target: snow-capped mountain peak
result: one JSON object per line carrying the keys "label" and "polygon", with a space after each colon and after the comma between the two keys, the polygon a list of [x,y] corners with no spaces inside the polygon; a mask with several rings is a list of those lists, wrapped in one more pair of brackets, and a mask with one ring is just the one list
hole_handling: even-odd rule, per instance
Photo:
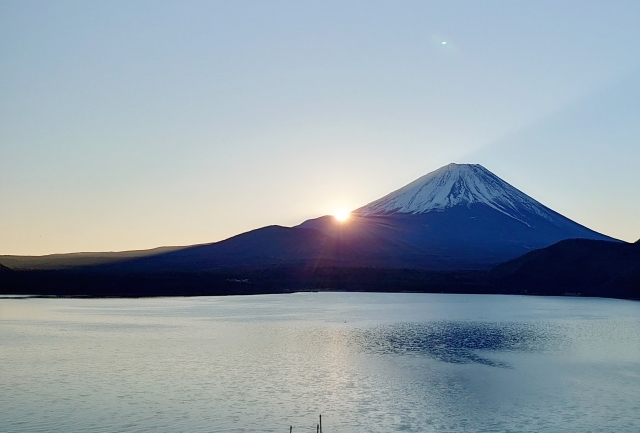
{"label": "snow-capped mountain peak", "polygon": [[511,217],[528,225],[527,221],[533,214],[553,222],[557,214],[551,210],[507,183],[479,164],[456,164],[452,163],[436,170],[387,195],[354,211],[362,216],[381,214],[420,214],[435,211],[441,211],[456,206],[465,206],[469,207],[474,204],[482,204]]}

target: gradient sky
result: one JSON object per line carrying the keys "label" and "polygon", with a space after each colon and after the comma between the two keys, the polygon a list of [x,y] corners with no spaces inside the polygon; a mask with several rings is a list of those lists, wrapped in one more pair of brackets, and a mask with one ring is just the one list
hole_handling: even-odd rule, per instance
{"label": "gradient sky", "polygon": [[449,162],[479,163],[545,205],[597,231],[632,242],[640,237],[640,2],[634,1],[318,1],[4,1],[0,1],[0,254],[43,254],[59,252],[124,250],[210,242],[268,224],[292,225],[342,208],[355,209]]}

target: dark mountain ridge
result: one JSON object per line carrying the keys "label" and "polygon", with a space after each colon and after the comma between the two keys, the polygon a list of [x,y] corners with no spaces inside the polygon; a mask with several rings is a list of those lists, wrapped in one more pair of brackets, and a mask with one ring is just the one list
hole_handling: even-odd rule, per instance
{"label": "dark mountain ridge", "polygon": [[115,252],[84,252],[57,254],[34,256],[0,255],[0,262],[10,268],[16,270],[46,270],[67,269],[85,266],[90,266],[111,263],[143,257],[161,254],[167,252],[184,248],[186,247],[160,247],[146,250],[138,250]]}
{"label": "dark mountain ridge", "polygon": [[540,250],[533,251],[515,259],[496,266],[490,273],[500,284],[532,293],[553,294],[576,293],[592,296],[604,296],[640,298],[640,243],[627,243],[580,239],[569,239]]}

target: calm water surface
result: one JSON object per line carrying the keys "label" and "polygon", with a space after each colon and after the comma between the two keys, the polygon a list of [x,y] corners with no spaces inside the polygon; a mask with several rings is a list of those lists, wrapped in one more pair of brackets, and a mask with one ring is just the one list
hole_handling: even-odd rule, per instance
{"label": "calm water surface", "polygon": [[411,294],[304,293],[269,296],[94,300],[60,299],[0,299],[0,432],[284,432],[315,432],[318,413],[322,413],[325,432],[640,432],[640,302],[619,300],[498,296]]}

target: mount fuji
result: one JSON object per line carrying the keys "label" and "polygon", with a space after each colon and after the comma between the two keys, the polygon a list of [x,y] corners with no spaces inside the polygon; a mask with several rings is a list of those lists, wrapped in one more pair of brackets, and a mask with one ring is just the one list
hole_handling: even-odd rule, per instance
{"label": "mount fuji", "polygon": [[[616,240],[591,230],[559,214],[520,191],[478,164],[449,164],[422,177],[393,192],[354,211],[348,223],[340,223],[328,216],[306,221],[297,227],[318,230],[339,240],[344,244],[361,247],[361,252],[387,256],[388,265],[437,270],[470,269],[484,269],[539,248],[543,248],[562,240],[576,238],[613,241]],[[372,241],[378,244],[384,244],[386,248],[369,248]]]}
{"label": "mount fuji", "polygon": [[[270,269],[275,267],[300,269],[345,268],[411,269],[428,271],[485,270],[534,250],[546,247],[566,239],[616,240],[591,230],[555,212],[507,183],[480,165],[470,164],[449,164],[422,177],[397,190],[354,211],[347,220],[341,222],[331,215],[305,221],[296,227],[269,226],[246,232],[219,242],[178,248],[112,254],[104,257],[77,257],[69,254],[68,266],[63,266],[66,257],[55,257],[58,268],[76,267],[99,268],[107,272],[208,272],[233,269]],[[36,263],[39,258],[0,257],[5,263],[21,263],[33,269],[47,269],[50,264]]]}

